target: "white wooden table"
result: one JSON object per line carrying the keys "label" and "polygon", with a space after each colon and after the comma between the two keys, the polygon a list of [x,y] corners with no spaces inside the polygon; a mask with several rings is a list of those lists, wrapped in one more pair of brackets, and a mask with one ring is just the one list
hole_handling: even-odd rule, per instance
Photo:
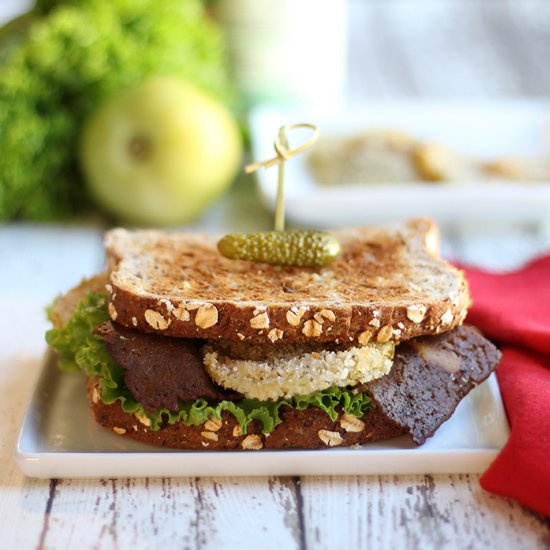
{"label": "white wooden table", "polygon": [[[45,346],[43,336],[47,326],[43,309],[53,296],[102,267],[101,227],[12,224],[0,228],[0,548],[200,548],[327,548],[550,548],[550,522],[514,502],[483,492],[475,475],[342,477],[89,480],[27,480],[15,466],[12,456],[23,411],[37,376]],[[550,72],[547,68],[550,48],[550,9],[544,0],[524,2],[479,2],[439,1],[420,2],[351,0],[351,92],[354,97],[390,95],[550,94]],[[468,231],[447,231],[443,242],[445,254],[488,267],[512,267],[540,252],[550,251],[550,236],[545,228],[480,228]],[[229,197],[219,203],[196,228],[249,230],[268,226],[270,218],[257,203],[249,186],[242,183]],[[450,5],[451,12],[445,12],[441,5]]]}

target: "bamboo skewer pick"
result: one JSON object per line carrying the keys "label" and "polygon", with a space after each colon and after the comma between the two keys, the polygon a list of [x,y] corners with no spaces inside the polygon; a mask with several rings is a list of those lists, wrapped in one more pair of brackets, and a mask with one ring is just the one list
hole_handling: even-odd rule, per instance
{"label": "bamboo skewer pick", "polygon": [[[276,231],[284,231],[285,220],[284,199],[284,193],[285,161],[303,152],[313,145],[319,136],[319,130],[316,125],[309,123],[296,123],[281,127],[274,143],[275,152],[278,154],[270,159],[252,164],[245,167],[245,173],[251,173],[262,167],[268,168],[276,164],[278,165],[278,183],[276,199],[275,220],[274,227]],[[287,135],[287,132],[299,128],[308,128],[313,130],[313,135],[303,144],[293,149],[290,149]]]}

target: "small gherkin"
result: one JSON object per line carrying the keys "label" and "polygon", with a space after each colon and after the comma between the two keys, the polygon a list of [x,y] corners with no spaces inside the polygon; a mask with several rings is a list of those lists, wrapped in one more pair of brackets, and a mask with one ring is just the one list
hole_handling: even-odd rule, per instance
{"label": "small gherkin", "polygon": [[326,232],[314,231],[272,231],[246,234],[229,234],[219,240],[217,246],[220,253],[227,258],[245,260],[276,265],[281,265],[303,267],[320,267],[328,265],[336,259],[340,252],[341,248],[339,243],[335,237]]}

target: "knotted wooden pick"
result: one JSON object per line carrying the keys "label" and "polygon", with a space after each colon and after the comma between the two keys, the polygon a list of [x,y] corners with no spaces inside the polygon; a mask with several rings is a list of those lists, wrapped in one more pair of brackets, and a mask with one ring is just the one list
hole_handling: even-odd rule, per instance
{"label": "knotted wooden pick", "polygon": [[[285,220],[284,203],[284,163],[291,158],[303,152],[313,145],[319,136],[319,130],[317,126],[311,123],[297,123],[283,126],[279,130],[277,138],[275,139],[274,146],[276,156],[272,158],[246,166],[245,173],[251,173],[262,167],[266,169],[278,164],[278,183],[275,214],[275,225],[274,227],[276,231],[284,231]],[[288,142],[287,133],[291,130],[299,128],[308,128],[313,131],[313,135],[304,143],[296,147],[291,149]]]}

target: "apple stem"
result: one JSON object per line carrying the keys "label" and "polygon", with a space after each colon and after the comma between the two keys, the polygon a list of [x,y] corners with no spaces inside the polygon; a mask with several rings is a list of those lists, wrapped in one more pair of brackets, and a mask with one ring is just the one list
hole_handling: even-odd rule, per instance
{"label": "apple stem", "polygon": [[139,135],[135,135],[130,141],[128,147],[130,155],[137,161],[143,161],[147,159],[150,155],[152,146],[150,140],[146,137]]}
{"label": "apple stem", "polygon": [[[245,166],[245,173],[251,173],[262,167],[267,168],[278,164],[278,186],[277,188],[274,231],[284,231],[285,223],[284,193],[285,161],[303,152],[313,145],[318,138],[319,134],[319,130],[316,125],[309,123],[299,123],[282,126],[279,130],[278,135],[274,143],[274,147],[277,155],[270,159]],[[313,135],[303,144],[293,149],[290,149],[287,135],[287,131],[299,128],[307,128],[313,130]]]}

